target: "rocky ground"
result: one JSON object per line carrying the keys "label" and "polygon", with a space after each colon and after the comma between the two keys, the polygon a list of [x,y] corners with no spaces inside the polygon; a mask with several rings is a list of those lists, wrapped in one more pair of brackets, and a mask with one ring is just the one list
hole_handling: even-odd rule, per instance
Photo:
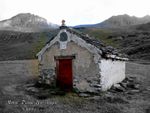
{"label": "rocky ground", "polygon": [[[121,84],[117,85],[107,92],[100,93],[99,95],[90,94],[83,94],[71,93],[65,94],[60,92],[56,94],[56,89],[55,94],[51,92],[49,95],[49,90],[43,88],[39,89],[31,87],[35,82],[37,73],[33,70],[30,69],[32,65],[29,65],[31,61],[24,60],[22,61],[1,61],[0,64],[0,112],[3,113],[54,113],[52,112],[59,113],[100,113],[150,113],[150,80],[149,76],[150,66],[148,63],[147,65],[134,63],[127,63],[126,72],[127,78],[124,83],[128,82],[123,90]],[[128,85],[134,83],[134,87]],[[122,90],[118,90],[119,87]]]}

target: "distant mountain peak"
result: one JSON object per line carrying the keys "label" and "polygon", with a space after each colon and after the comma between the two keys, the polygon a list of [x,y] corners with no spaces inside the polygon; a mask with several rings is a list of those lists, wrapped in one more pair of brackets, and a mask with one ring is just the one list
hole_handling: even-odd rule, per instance
{"label": "distant mountain peak", "polygon": [[42,20],[43,21],[47,22],[47,20],[37,15],[36,15],[29,13],[21,13],[19,14],[15,15],[17,16],[12,17],[12,19],[16,18],[25,19],[38,18]]}
{"label": "distant mountain peak", "polygon": [[113,16],[102,22],[97,24],[87,25],[79,25],[80,28],[80,26],[83,27],[89,27],[93,28],[91,27],[98,28],[118,28],[126,26],[130,26],[134,25],[145,24],[149,22],[150,22],[150,16],[148,15],[147,15],[143,17],[141,17],[131,16],[127,14],[122,14],[124,15],[117,15]]}
{"label": "distant mountain peak", "polygon": [[119,27],[128,26],[135,25],[144,24],[150,22],[150,16],[147,16],[149,15],[139,18],[140,17],[130,16],[126,14],[123,15],[113,16],[106,20],[101,23],[97,24],[97,26],[99,26],[103,25],[103,27],[113,27],[111,28],[115,27]]}
{"label": "distant mountain peak", "polygon": [[146,15],[143,17],[150,17],[150,15]]}
{"label": "distant mountain peak", "polygon": [[58,28],[58,25],[52,23],[48,23],[47,20],[39,16],[29,13],[22,13],[18,14],[15,16],[9,19],[1,21],[0,24],[0,30],[10,30],[14,31],[29,32],[40,31],[48,29],[53,29]]}

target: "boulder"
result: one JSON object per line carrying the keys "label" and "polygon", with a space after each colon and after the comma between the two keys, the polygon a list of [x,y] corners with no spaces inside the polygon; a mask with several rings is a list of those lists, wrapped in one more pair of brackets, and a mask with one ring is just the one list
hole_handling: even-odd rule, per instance
{"label": "boulder", "polygon": [[25,89],[27,92],[34,93],[38,93],[39,91],[37,88],[33,87],[28,87]]}
{"label": "boulder", "polygon": [[130,82],[134,82],[136,78],[137,77],[127,77],[127,80]]}
{"label": "boulder", "polygon": [[119,85],[126,89],[127,87],[127,83],[122,82],[118,84],[121,84]]}
{"label": "boulder", "polygon": [[79,93],[79,96],[82,97],[90,97],[90,94],[84,93]]}
{"label": "boulder", "polygon": [[145,88],[149,91],[150,91],[150,87]]}
{"label": "boulder", "polygon": [[140,85],[139,84],[135,84],[134,87],[135,89],[139,89],[140,87]]}
{"label": "boulder", "polygon": [[136,89],[134,90],[130,90],[126,93],[129,94],[131,94],[132,95],[136,93],[139,93],[141,91]]}
{"label": "boulder", "polygon": [[118,92],[124,92],[126,90],[119,84],[114,84],[113,87],[114,90]]}
{"label": "boulder", "polygon": [[139,86],[141,85],[134,83],[130,82],[132,83],[127,84],[127,87],[133,89],[139,89]]}

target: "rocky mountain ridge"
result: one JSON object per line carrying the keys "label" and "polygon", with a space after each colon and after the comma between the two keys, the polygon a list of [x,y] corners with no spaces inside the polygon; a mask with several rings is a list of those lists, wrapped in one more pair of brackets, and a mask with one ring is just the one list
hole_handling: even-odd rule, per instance
{"label": "rocky mountain ridge", "polygon": [[46,30],[50,29],[54,29],[58,28],[58,25],[52,23],[48,23],[46,19],[43,18],[36,15],[35,15],[28,13],[22,13],[20,14],[19,14],[11,18],[6,20],[0,21],[0,30],[18,31],[21,32],[37,32]]}
{"label": "rocky mountain ridge", "polygon": [[148,15],[145,16],[140,18],[139,17],[131,16],[130,16],[126,14],[122,15],[113,16],[109,18],[102,22],[96,24],[82,25],[76,26],[74,27],[79,27],[94,28],[116,28],[130,26],[136,25],[145,24],[149,22],[150,22],[150,16]]}

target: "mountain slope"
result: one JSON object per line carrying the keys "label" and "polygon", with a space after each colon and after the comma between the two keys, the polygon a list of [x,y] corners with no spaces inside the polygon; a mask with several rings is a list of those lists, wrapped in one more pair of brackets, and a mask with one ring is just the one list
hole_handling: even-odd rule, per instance
{"label": "mountain slope", "polygon": [[51,30],[43,32],[36,32],[28,33],[9,31],[0,31],[0,61],[5,60],[14,60],[29,59],[33,59],[37,57],[35,56],[44,46],[48,40],[56,35],[58,31],[58,29],[54,30]]}
{"label": "mountain slope", "polygon": [[14,31],[29,32],[44,31],[42,30],[53,29],[58,28],[58,25],[52,24],[53,23],[48,23],[46,19],[43,18],[36,15],[35,15],[28,13],[23,13],[19,14],[9,19],[1,21],[0,24],[0,30],[7,30]]}
{"label": "mountain slope", "polygon": [[106,20],[100,23],[91,25],[80,25],[75,27],[87,27],[91,28],[89,27],[94,28],[116,28],[128,26],[143,24],[150,22],[150,16],[148,16],[148,15],[141,18],[136,17],[134,16],[130,16],[126,14],[124,15],[113,16]]}
{"label": "mountain slope", "polygon": [[142,24],[150,22],[150,16],[146,16],[142,18],[135,17],[135,16],[124,15],[121,15],[117,16],[113,16],[110,18],[101,23],[94,25],[97,27],[117,27],[128,26]]}
{"label": "mountain slope", "polygon": [[[144,30],[139,30],[133,29],[135,30],[129,29],[106,29],[88,28],[84,28],[86,29],[81,29],[79,30],[85,33],[90,35],[88,36],[92,36],[99,40],[107,45],[112,46],[118,49],[118,51],[124,54],[128,55],[129,59],[132,60],[136,60],[134,59],[141,60],[146,60],[150,61],[150,32],[148,29],[147,31],[143,29]],[[145,26],[140,25],[140,27],[142,27],[146,29],[145,25],[147,26],[150,25],[150,24],[143,24]]]}
{"label": "mountain slope", "polygon": [[150,21],[149,23],[137,25],[132,27],[138,30],[145,31],[149,31],[150,29]]}

